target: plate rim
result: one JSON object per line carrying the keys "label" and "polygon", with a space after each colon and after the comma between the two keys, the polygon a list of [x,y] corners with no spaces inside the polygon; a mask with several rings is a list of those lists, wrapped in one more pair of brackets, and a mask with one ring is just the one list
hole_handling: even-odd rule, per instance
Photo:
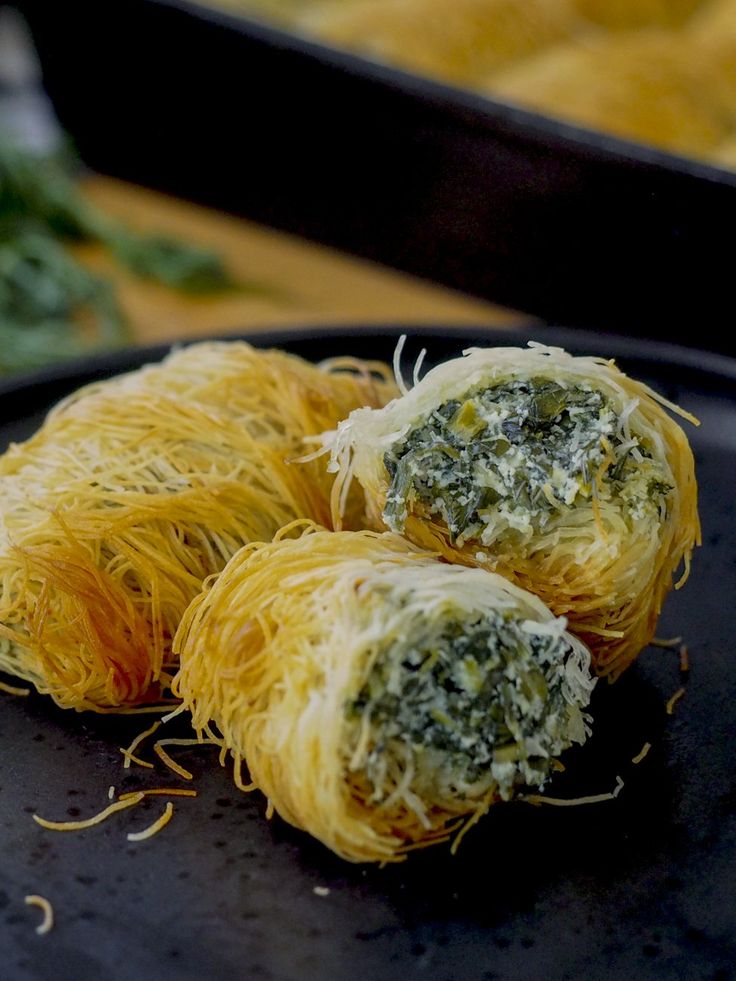
{"label": "plate rim", "polygon": [[[575,328],[531,324],[507,326],[474,324],[370,323],[351,322],[320,326],[302,325],[269,329],[237,330],[127,346],[109,351],[93,353],[36,370],[0,378],[0,397],[20,394],[33,388],[72,385],[77,379],[82,385],[95,375],[123,373],[163,359],[172,350],[200,343],[246,341],[256,347],[288,347],[293,344],[355,338],[398,338],[403,334],[417,341],[458,337],[465,339],[470,346],[507,346],[524,345],[530,341],[568,348],[576,353],[584,350],[588,355],[677,368],[736,383],[736,358],[729,355],[651,338],[628,336]],[[335,350],[335,355],[350,353]]]}

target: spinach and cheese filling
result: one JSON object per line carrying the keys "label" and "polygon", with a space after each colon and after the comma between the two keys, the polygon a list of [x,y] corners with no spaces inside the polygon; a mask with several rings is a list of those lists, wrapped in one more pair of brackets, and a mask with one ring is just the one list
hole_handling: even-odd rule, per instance
{"label": "spinach and cheese filling", "polygon": [[539,625],[507,609],[433,623],[412,621],[411,633],[379,651],[357,696],[346,706],[354,761],[357,755],[374,803],[386,800],[399,786],[408,801],[461,801],[491,790],[497,798],[509,799],[518,787],[541,787],[549,775],[554,758],[574,741],[583,742],[587,725],[579,706],[587,702],[590,686],[575,668],[576,658],[559,621]]}
{"label": "spinach and cheese filling", "polygon": [[562,384],[543,377],[511,380],[467,393],[463,399],[447,400],[395,442],[383,457],[390,484],[382,517],[392,530],[402,531],[408,515],[416,506],[445,522],[453,541],[478,540],[486,546],[504,535],[527,537],[545,528],[553,517],[592,501],[614,501],[629,524],[646,517],[661,520],[666,516],[668,496],[673,488],[645,440],[630,432],[627,420],[637,401],[618,413],[609,398],[601,391],[586,383]]}

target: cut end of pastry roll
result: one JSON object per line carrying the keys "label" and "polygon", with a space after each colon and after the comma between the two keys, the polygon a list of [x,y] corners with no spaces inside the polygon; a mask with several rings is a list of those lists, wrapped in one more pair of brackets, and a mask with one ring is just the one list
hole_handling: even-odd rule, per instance
{"label": "cut end of pastry roll", "polygon": [[[119,378],[87,386],[57,406],[33,438],[11,447],[0,459],[0,668],[30,681],[65,707],[88,709],[132,705],[147,698],[150,686],[161,678],[179,619],[207,576],[218,571],[246,541],[269,539],[283,524],[300,517],[329,522],[331,483],[322,460],[298,467],[289,461],[306,450],[303,440],[336,423],[357,405],[382,404],[396,391],[386,379],[387,367],[344,360],[319,367],[279,351],[261,351],[243,342],[197,344],[174,352],[166,360]],[[359,510],[354,499],[347,509]]]}
{"label": "cut end of pastry roll", "polygon": [[523,788],[542,788],[558,755],[573,743],[583,743],[588,731],[585,710],[593,685],[588,651],[538,599],[488,571],[449,565],[392,533],[333,533],[311,528],[299,538],[244,547],[188,610],[175,640],[181,666],[174,687],[192,712],[195,728],[205,730],[213,721],[236,760],[245,760],[254,783],[286,821],[308,832],[350,861],[397,861],[410,849],[435,843]]}
{"label": "cut end of pastry roll", "polygon": [[680,566],[687,576],[692,549],[700,540],[693,456],[685,434],[669,413],[696,420],[618,369],[613,362],[591,357],[573,357],[561,349],[534,344],[527,348],[475,349],[430,371],[410,392],[379,410],[361,409],[352,413],[333,436],[332,463],[343,491],[355,476],[365,492],[373,526],[389,528],[455,562],[489,568],[536,594],[589,645],[597,672],[615,679],[651,639],[663,601]]}

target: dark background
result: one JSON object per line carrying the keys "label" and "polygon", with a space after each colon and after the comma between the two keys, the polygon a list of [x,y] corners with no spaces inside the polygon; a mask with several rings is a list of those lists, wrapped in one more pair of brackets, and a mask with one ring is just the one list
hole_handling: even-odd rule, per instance
{"label": "dark background", "polygon": [[70,0],[60,5],[41,0],[15,0],[32,27],[43,66],[45,85],[61,121],[92,168],[256,219],[557,322],[732,351],[733,232],[736,216],[736,175],[554,121],[308,42],[244,19],[212,11],[186,0]]}

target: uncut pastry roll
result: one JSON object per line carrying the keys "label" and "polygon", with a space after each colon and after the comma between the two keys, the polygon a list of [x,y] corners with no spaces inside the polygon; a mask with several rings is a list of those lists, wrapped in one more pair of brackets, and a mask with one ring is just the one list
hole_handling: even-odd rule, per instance
{"label": "uncut pastry roll", "polygon": [[287,461],[304,450],[303,438],[337,422],[356,406],[382,403],[395,391],[392,384],[373,375],[371,370],[387,373],[385,366],[341,362],[319,367],[278,351],[260,351],[243,342],[197,344],[173,353],[161,363],[84,388],[53,409],[37,434],[0,456],[0,669],[28,680],[64,707],[96,709],[134,705],[162,675],[178,620],[209,574],[219,571],[244,542],[268,539],[285,523],[304,516],[328,523],[331,481],[321,461],[297,467]]}
{"label": "uncut pastry roll", "polygon": [[671,26],[681,26],[700,6],[711,4],[706,0],[573,0],[575,8],[579,13],[592,23],[608,29],[627,29],[652,25]]}
{"label": "uncut pastry roll", "polygon": [[475,349],[430,371],[411,391],[379,410],[357,409],[326,439],[332,442],[333,468],[339,468],[343,494],[354,474],[366,493],[373,525],[392,529],[452,561],[489,568],[539,596],[590,647],[597,673],[615,678],[651,639],[662,604],[680,564],[684,570],[678,585],[687,577],[692,549],[700,539],[694,459],[685,434],[665,409],[696,422],[645,385],[624,375],[611,360],[572,356],[561,349],[534,344],[527,348]]}
{"label": "uncut pastry roll", "polygon": [[239,767],[244,760],[253,781],[279,815],[350,861],[397,861],[410,849],[435,843],[481,816],[494,801],[509,799],[522,788],[542,788],[559,753],[588,735],[586,708],[593,685],[588,651],[538,599],[488,571],[449,565],[392,533],[310,531],[294,540],[285,536],[269,544],[245,546],[187,610],[174,643],[181,660],[174,688],[191,711],[195,728],[210,734],[213,721]]}
{"label": "uncut pastry roll", "polygon": [[728,75],[727,61],[681,32],[653,28],[604,35],[553,46],[538,55],[494,75],[481,87],[493,97],[617,136],[695,157],[709,157],[733,128],[733,106],[724,105],[721,90]]}

